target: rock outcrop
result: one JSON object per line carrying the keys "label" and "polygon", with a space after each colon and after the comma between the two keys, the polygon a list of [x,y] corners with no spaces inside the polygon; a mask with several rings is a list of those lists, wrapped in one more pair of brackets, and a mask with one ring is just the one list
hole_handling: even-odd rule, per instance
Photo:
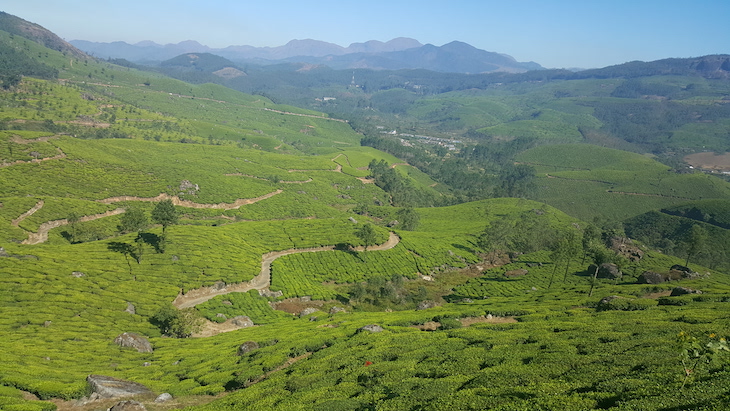
{"label": "rock outcrop", "polygon": [[98,375],[88,375],[87,380],[93,393],[95,393],[101,398],[118,398],[129,397],[139,395],[148,395],[152,394],[151,390],[145,386],[135,382],[118,379],[113,377]]}
{"label": "rock outcrop", "polygon": [[371,324],[362,327],[358,329],[358,332],[363,332],[367,331],[372,333],[381,332],[385,330],[379,325],[375,324]]}
{"label": "rock outcrop", "polygon": [[114,343],[122,347],[130,347],[135,349],[139,352],[153,352],[153,349],[149,341],[144,337],[136,333],[126,333],[121,334],[115,338]]}
{"label": "rock outcrop", "polygon": [[243,355],[259,348],[259,344],[254,341],[246,341],[238,347],[237,351],[237,355]]}

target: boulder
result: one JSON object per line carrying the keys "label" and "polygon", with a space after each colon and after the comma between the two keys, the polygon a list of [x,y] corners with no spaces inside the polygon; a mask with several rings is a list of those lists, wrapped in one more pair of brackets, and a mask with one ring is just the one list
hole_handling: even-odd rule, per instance
{"label": "boulder", "polygon": [[116,405],[115,405],[110,408],[109,407],[109,411],[147,411],[144,405],[137,401],[131,400],[119,401]]}
{"label": "boulder", "polygon": [[358,222],[355,218],[351,217],[349,217],[349,221],[355,224],[359,223]]}
{"label": "boulder", "polygon": [[673,265],[670,270],[671,274],[678,279],[682,278],[687,279],[694,279],[700,277],[700,274],[687,267],[679,265]]}
{"label": "boulder", "polygon": [[[617,265],[610,263],[602,263],[598,268],[597,278],[614,279],[618,279],[622,278],[623,274],[619,269]],[[595,265],[592,265],[593,269],[595,270]]]}
{"label": "boulder", "polygon": [[128,302],[127,303],[127,307],[124,311],[128,313],[133,315],[136,314],[136,309],[134,305],[132,303]]}
{"label": "boulder", "polygon": [[329,314],[335,314],[341,312],[346,312],[345,308],[334,306],[329,310]]}
{"label": "boulder", "polygon": [[160,403],[169,401],[173,399],[172,395],[168,393],[162,393],[153,401],[156,403]]}
{"label": "boulder", "polygon": [[283,296],[283,291],[279,290],[280,291],[272,291],[267,288],[260,290],[258,290],[260,296],[277,298]]}
{"label": "boulder", "polygon": [[629,261],[634,262],[638,261],[642,259],[644,255],[644,251],[637,246],[633,244],[633,241],[628,238],[622,237],[612,237],[610,240],[610,246],[609,248],[619,255],[620,255],[628,259]]}
{"label": "boulder", "polygon": [[623,299],[624,297],[613,295],[614,296],[609,296],[602,298],[599,302],[596,308],[600,311],[604,310],[611,305],[611,302],[618,299]]}
{"label": "boulder", "polygon": [[129,397],[139,395],[148,395],[153,393],[145,386],[135,382],[118,379],[113,377],[98,375],[88,375],[87,380],[93,393],[95,393],[101,398],[107,399],[114,398]]}
{"label": "boulder", "polygon": [[78,278],[84,277],[86,275],[82,272],[78,271],[73,271],[72,274],[73,277]]}
{"label": "boulder", "polygon": [[381,332],[385,330],[379,325],[375,324],[371,324],[362,327],[358,329],[358,332],[362,332],[367,331],[372,333]]}
{"label": "boulder", "polygon": [[8,252],[2,247],[0,247],[0,257],[8,257],[10,256]]}
{"label": "boulder", "polygon": [[690,294],[702,294],[702,291],[698,290],[695,290],[687,287],[683,287],[679,286],[681,287],[675,287],[672,291],[670,295],[671,296],[678,296]]}
{"label": "boulder", "polygon": [[685,272],[692,272],[692,270],[688,267],[676,264],[669,269]]}
{"label": "boulder", "polygon": [[515,270],[510,270],[505,272],[504,275],[509,278],[520,277],[528,274],[528,270],[524,269],[517,269]]}
{"label": "boulder", "polygon": [[662,274],[650,271],[645,271],[638,277],[637,282],[640,284],[657,284],[665,282],[666,278]]}
{"label": "boulder", "polygon": [[255,325],[251,319],[247,316],[235,316],[231,321],[231,323],[237,326],[242,328],[251,327]]}
{"label": "boulder", "polygon": [[301,318],[314,313],[319,310],[316,310],[318,309],[311,307],[307,307],[309,308],[306,308],[299,313],[299,317]]}
{"label": "boulder", "polygon": [[131,347],[135,349],[139,352],[153,352],[153,349],[149,341],[144,337],[136,333],[128,333],[126,332],[121,334],[115,338],[114,343],[122,347]]}
{"label": "boulder", "polygon": [[225,314],[221,313],[217,313],[216,316],[216,318],[220,318],[227,319],[227,316]]}
{"label": "boulder", "polygon": [[243,355],[254,350],[259,348],[259,344],[253,341],[246,341],[238,347],[237,351],[237,355]]}
{"label": "boulder", "polygon": [[416,310],[423,310],[433,308],[437,306],[437,302],[430,300],[425,300],[420,302],[417,306]]}

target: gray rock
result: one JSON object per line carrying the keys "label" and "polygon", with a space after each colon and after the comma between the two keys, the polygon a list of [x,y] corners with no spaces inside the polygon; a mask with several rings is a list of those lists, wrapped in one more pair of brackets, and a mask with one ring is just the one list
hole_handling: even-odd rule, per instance
{"label": "gray rock", "polygon": [[72,274],[72,276],[76,278],[80,278],[86,275],[82,272],[78,271],[73,271]]}
{"label": "gray rock", "polygon": [[638,277],[637,282],[640,284],[657,284],[662,283],[666,281],[665,277],[661,274],[655,272],[649,271],[645,271]]}
{"label": "gray rock", "polygon": [[235,316],[231,321],[233,324],[239,327],[243,328],[247,327],[251,327],[255,325],[251,319],[247,316]]}
{"label": "gray rock", "polygon": [[258,343],[257,343],[253,341],[247,341],[240,345],[237,350],[237,355],[243,355],[254,350],[258,349],[259,347]]}
{"label": "gray rock", "polygon": [[346,312],[346,310],[344,308],[335,306],[329,310],[329,314],[335,314],[341,312]]}
{"label": "gray rock", "polygon": [[232,306],[232,302],[228,300],[224,300],[223,302],[222,300],[222,304]]}
{"label": "gray rock", "polygon": [[605,307],[610,305],[610,304],[613,300],[625,298],[620,296],[612,295],[614,296],[609,296],[602,298],[599,302],[597,307],[599,310],[604,309],[605,309]]}
{"label": "gray rock", "polygon": [[221,313],[217,313],[216,316],[218,318],[222,318],[227,319],[227,316],[226,315]]}
{"label": "gray rock", "polygon": [[96,393],[99,397],[105,399],[127,397],[138,395],[147,395],[153,393],[145,386],[135,382],[118,379],[113,377],[98,375],[88,375],[87,380],[93,393]]}
{"label": "gray rock", "polygon": [[162,393],[153,401],[156,403],[160,403],[169,401],[173,399],[172,395],[168,393]]}
{"label": "gray rock", "polygon": [[358,222],[357,220],[352,217],[349,217],[349,221],[355,224],[359,223]]}
{"label": "gray rock", "polygon": [[46,328],[51,326],[52,322],[53,321],[47,320],[45,321],[44,322],[43,327],[47,327]]}
{"label": "gray rock", "polygon": [[431,300],[425,300],[420,302],[417,306],[416,310],[423,310],[433,308],[437,306],[436,302]]}
{"label": "gray rock", "polygon": [[702,294],[702,291],[698,290],[695,290],[687,287],[683,287],[679,286],[681,287],[675,287],[672,291],[670,295],[671,296],[678,296],[690,294]]}
{"label": "gray rock", "polygon": [[[614,279],[618,279],[622,278],[623,274],[619,269],[617,265],[610,263],[602,263],[598,268],[597,278]],[[592,265],[592,270],[594,270],[590,272],[595,272],[595,265]]]}
{"label": "gray rock", "polygon": [[271,291],[270,289],[266,288],[265,289],[259,290],[259,295],[266,297],[271,297],[275,298],[282,297],[283,295],[283,291]]}
{"label": "gray rock", "polygon": [[153,349],[149,341],[144,337],[136,333],[128,333],[126,332],[121,334],[115,338],[114,343],[122,347],[131,347],[135,349],[139,352],[153,352]]}
{"label": "gray rock", "polygon": [[134,305],[132,303],[128,302],[127,303],[127,307],[124,311],[128,313],[133,315],[136,314],[136,310]]}
{"label": "gray rock", "polygon": [[314,313],[318,311],[317,309],[312,307],[307,307],[309,308],[306,308],[299,313],[299,317],[301,318]]}
{"label": "gray rock", "polygon": [[148,411],[143,404],[137,401],[131,400],[124,400],[126,401],[121,401],[115,405],[110,408],[109,407],[109,411]]}
{"label": "gray rock", "polygon": [[692,272],[692,270],[688,267],[677,264],[675,264],[669,269],[685,272]]}
{"label": "gray rock", "polygon": [[0,257],[8,257],[10,256],[7,252],[3,247],[0,247]]}
{"label": "gray rock", "polygon": [[211,286],[212,289],[217,291],[222,290],[226,288],[226,283],[222,281],[218,281]]}
{"label": "gray rock", "polygon": [[362,332],[367,331],[372,333],[381,332],[385,330],[379,325],[375,324],[371,324],[362,327],[358,329],[358,332]]}

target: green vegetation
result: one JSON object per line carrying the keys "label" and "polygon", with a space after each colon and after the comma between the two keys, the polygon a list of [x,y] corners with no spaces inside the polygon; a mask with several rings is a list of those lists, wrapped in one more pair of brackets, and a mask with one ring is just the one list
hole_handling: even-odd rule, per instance
{"label": "green vegetation", "polygon": [[[682,77],[632,80],[555,72],[447,78],[438,74],[396,72],[386,84],[381,72],[362,75],[367,84],[332,104],[332,113],[351,112],[350,123],[314,110],[289,106],[213,84],[190,84],[158,74],[46,47],[11,31],[0,31],[0,44],[29,58],[17,60],[24,77],[4,83],[0,95],[0,351],[0,409],[54,411],[50,398],[73,400],[89,394],[85,376],[99,374],[135,381],[176,398],[170,407],[204,410],[263,409],[369,409],[722,410],[730,399],[730,360],[727,354],[730,282],[727,270],[729,185],[719,178],[660,163],[651,156],[575,142],[590,142],[643,151],[664,147],[695,147],[699,131],[716,143],[726,116],[719,101],[728,88],[712,79]],[[155,350],[149,353],[116,346],[113,339],[126,331],[146,336]],[[401,88],[406,75],[421,76],[424,88]],[[381,133],[376,126],[405,130],[404,142]],[[613,263],[620,274],[602,279],[600,264]],[[242,328],[227,320],[247,315],[256,326]],[[42,65],[58,71],[57,77],[31,72]],[[647,271],[665,282],[640,285]],[[673,101],[637,99],[646,94],[671,97]],[[633,112],[638,120],[623,125],[618,119]],[[662,111],[677,118],[665,123],[655,114]],[[618,141],[618,132],[632,133],[632,139]],[[21,390],[35,394],[41,401],[25,399]],[[0,72],[13,77],[15,68],[0,67]],[[305,100],[309,90],[290,91]],[[695,121],[688,110],[713,123]],[[443,141],[418,136],[428,131]],[[686,295],[669,295],[678,285]]]}

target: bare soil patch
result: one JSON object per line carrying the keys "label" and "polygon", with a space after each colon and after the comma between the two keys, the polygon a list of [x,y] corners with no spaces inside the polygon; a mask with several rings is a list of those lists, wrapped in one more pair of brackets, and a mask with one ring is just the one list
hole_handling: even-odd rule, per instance
{"label": "bare soil patch", "polygon": [[725,153],[721,155],[718,155],[712,152],[703,152],[689,155],[684,157],[684,161],[696,168],[720,171],[730,171],[730,153]]}

